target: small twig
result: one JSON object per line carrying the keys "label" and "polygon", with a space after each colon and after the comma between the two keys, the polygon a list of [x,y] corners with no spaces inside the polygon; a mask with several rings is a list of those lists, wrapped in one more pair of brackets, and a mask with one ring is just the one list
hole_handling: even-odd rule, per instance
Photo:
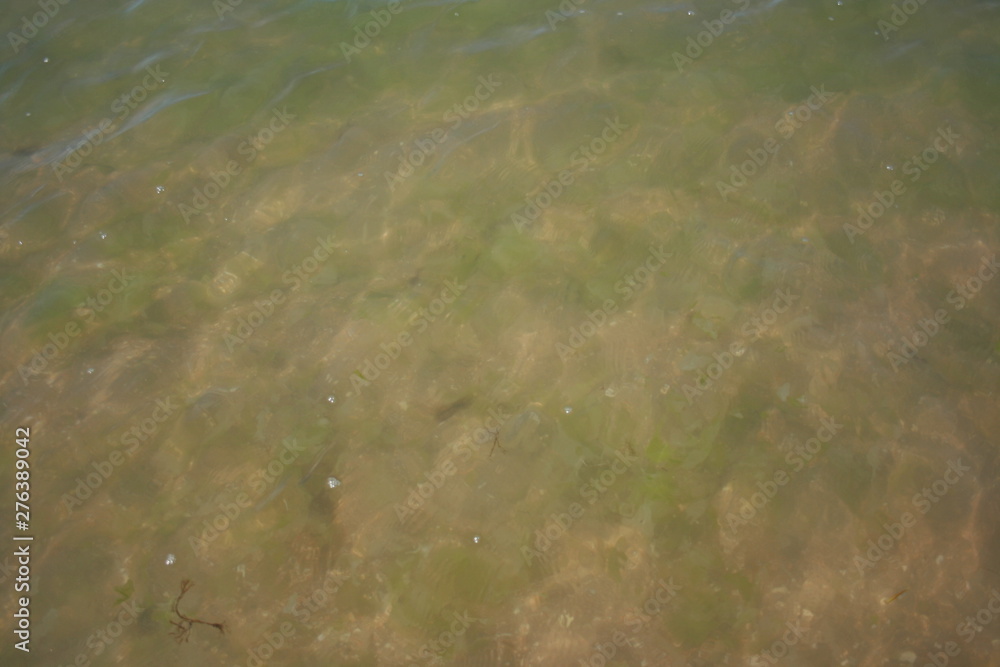
{"label": "small twig", "polygon": [[178,621],[171,620],[171,624],[176,628],[171,634],[179,644],[188,640],[192,628],[194,624],[204,624],[215,628],[225,635],[225,628],[223,623],[215,623],[209,622],[195,618],[188,617],[181,613],[178,608],[179,603],[188,590],[193,586],[193,582],[185,578],[181,583],[181,591],[177,598],[172,605],[172,611],[182,620]]}
{"label": "small twig", "polygon": [[908,589],[903,589],[889,598],[883,599],[882,602],[883,605],[887,605],[893,602],[902,596],[907,593]]}
{"label": "small twig", "polygon": [[498,447],[505,452],[505,450],[500,443],[500,429],[499,427],[494,431],[489,431],[493,436],[493,442],[489,456],[492,457],[494,450]]}

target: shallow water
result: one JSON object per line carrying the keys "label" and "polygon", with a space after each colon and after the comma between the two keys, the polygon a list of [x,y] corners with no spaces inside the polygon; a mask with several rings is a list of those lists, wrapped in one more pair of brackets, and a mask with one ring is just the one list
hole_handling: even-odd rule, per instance
{"label": "shallow water", "polygon": [[[15,592],[4,597],[3,664],[456,665],[928,665],[999,665],[998,403],[997,185],[997,4],[860,2],[445,2],[117,2],[58,5],[51,18],[19,0],[2,11],[8,34],[0,74],[0,415],[8,436],[0,488],[14,492],[17,427],[30,428],[30,521],[31,549],[31,655],[14,648]],[[11,549],[0,576],[13,592],[18,561]]]}

